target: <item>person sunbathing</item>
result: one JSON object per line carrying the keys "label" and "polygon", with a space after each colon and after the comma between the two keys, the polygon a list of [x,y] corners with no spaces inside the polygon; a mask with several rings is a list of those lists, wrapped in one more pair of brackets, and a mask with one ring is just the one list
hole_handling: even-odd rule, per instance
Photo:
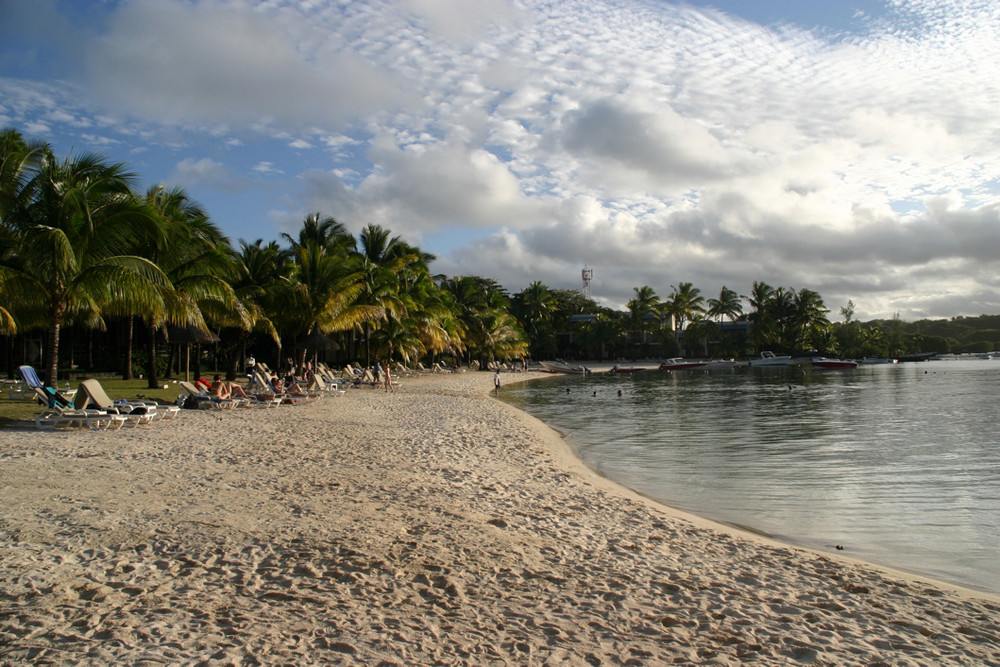
{"label": "person sunbathing", "polygon": [[222,381],[220,375],[215,375],[209,391],[213,397],[221,399],[229,399],[235,397],[248,398],[242,387],[233,382],[226,381]]}
{"label": "person sunbathing", "polygon": [[294,396],[300,396],[305,397],[310,396],[295,382],[283,383],[281,379],[275,379],[272,383],[274,389],[277,394],[286,394]]}

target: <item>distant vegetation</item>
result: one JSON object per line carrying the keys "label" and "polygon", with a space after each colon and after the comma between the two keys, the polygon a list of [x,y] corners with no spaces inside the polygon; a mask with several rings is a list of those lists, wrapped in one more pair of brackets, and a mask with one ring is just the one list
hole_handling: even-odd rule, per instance
{"label": "distant vegetation", "polygon": [[144,376],[151,387],[187,368],[199,375],[202,363],[236,377],[248,352],[275,365],[288,356],[299,362],[314,354],[334,363],[396,361],[411,365],[445,360],[463,363],[558,357],[599,359],[692,356],[743,357],[765,350],[853,357],[896,356],[916,352],[980,352],[1000,349],[1000,316],[905,323],[897,319],[855,322],[851,302],[840,310],[840,321],[833,323],[819,293],[755,282],[746,296],[724,286],[717,297],[707,298],[692,283],[680,282],[662,300],[650,286],[636,287],[625,312],[605,308],[574,290],[552,289],[537,281],[513,295],[492,279],[475,276],[449,277],[430,273],[433,256],[377,225],[367,225],[356,238],[339,221],[316,212],[306,216],[297,235],[283,234],[280,240],[229,241],[204,210],[179,187],[154,186],[141,193],[135,191],[136,176],[123,165],[91,153],[58,159],[46,143],[25,140],[15,129],[0,132],[0,358],[9,376],[21,362],[36,363],[49,381],[69,371]]}

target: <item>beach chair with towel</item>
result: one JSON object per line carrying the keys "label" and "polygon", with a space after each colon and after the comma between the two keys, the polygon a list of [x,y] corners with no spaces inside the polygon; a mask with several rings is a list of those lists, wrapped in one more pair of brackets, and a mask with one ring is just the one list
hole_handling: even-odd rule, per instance
{"label": "beach chair with towel", "polygon": [[53,401],[65,407],[73,407],[73,400],[77,390],[70,390],[62,391],[44,384],[33,367],[29,365],[21,365],[18,370],[28,391],[34,396],[40,391],[45,397],[42,404],[47,404]]}
{"label": "beach chair with towel", "polygon": [[[53,402],[45,407],[41,413],[33,419],[38,429],[52,430],[61,426],[78,427],[87,427],[93,430],[104,430],[121,428],[127,420],[123,415],[111,414],[101,410],[89,409],[78,409],[63,406]],[[45,397],[40,392],[38,396]]]}
{"label": "beach chair with towel", "polygon": [[120,428],[125,422],[125,418],[119,415],[96,409],[78,409],[73,406],[71,401],[57,392],[48,392],[42,387],[32,385],[31,389],[34,395],[44,406],[42,412],[35,416],[33,420],[37,428],[51,430],[62,426],[73,427],[86,427],[92,430],[104,430]]}
{"label": "beach chair with towel", "polygon": [[127,424],[136,426],[148,424],[157,418],[157,407],[143,403],[132,403],[126,400],[114,401],[110,398],[97,379],[87,379],[82,382],[77,392],[78,396],[74,403],[74,407],[85,409],[91,405],[110,414],[118,414],[124,417]]}

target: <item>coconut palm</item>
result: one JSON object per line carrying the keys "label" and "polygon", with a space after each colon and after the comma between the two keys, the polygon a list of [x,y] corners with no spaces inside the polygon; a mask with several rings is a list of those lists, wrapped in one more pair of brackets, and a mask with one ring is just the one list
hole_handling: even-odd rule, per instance
{"label": "coconut palm", "polygon": [[713,298],[707,301],[708,307],[707,316],[716,318],[720,324],[724,317],[728,317],[731,321],[735,321],[743,315],[742,304],[742,300],[738,293],[725,286],[723,286],[717,299]]}
{"label": "coconut palm", "polygon": [[164,309],[146,310],[138,313],[146,324],[149,333],[148,350],[148,382],[151,389],[159,385],[156,363],[156,333],[168,324],[190,327],[206,333],[221,326],[235,326],[246,329],[250,326],[247,314],[231,285],[231,280],[237,275],[230,243],[197,202],[193,201],[182,188],[157,185],[148,189],[145,198],[147,205],[164,229],[163,236],[153,242],[139,245],[139,253],[159,265],[170,282],[163,292]]}
{"label": "coconut palm", "polygon": [[274,241],[264,244],[261,238],[250,244],[241,238],[233,258],[235,275],[231,283],[234,291],[247,315],[251,329],[236,328],[235,350],[226,379],[235,380],[240,360],[246,357],[246,345],[252,331],[268,336],[280,346],[280,336],[274,322],[280,319],[283,303],[281,295],[289,292],[292,267],[291,252],[282,248]]}
{"label": "coconut palm", "polygon": [[415,259],[413,248],[409,246],[398,236],[390,236],[390,231],[377,225],[368,225],[361,230],[356,256],[362,277],[362,291],[358,298],[360,303],[370,308],[373,316],[363,322],[366,353],[366,363],[371,364],[371,332],[378,322],[406,315],[406,305],[401,297],[400,278]]}
{"label": "coconut palm", "polygon": [[672,286],[673,291],[663,305],[663,310],[665,314],[669,315],[673,318],[675,339],[679,347],[680,332],[684,329],[686,322],[705,312],[703,307],[704,299],[701,295],[699,289],[694,287],[691,282],[682,282],[676,287]]}
{"label": "coconut palm", "polygon": [[[365,289],[364,277],[355,263],[347,262],[343,256],[330,253],[326,247],[313,240],[308,240],[292,249],[293,269],[287,290],[279,291],[282,301],[279,328],[301,339],[316,330],[323,334],[348,330],[379,317],[383,313],[379,308],[360,301]],[[300,348],[298,361],[303,363],[306,353],[305,348]]]}
{"label": "coconut palm", "polygon": [[523,357],[527,351],[527,343],[516,319],[508,313],[509,301],[500,285],[491,279],[464,276],[444,280],[441,285],[454,296],[458,317],[466,327],[466,345],[470,356],[475,354],[483,368],[492,359],[502,359],[506,360]]}
{"label": "coconut palm", "polygon": [[7,129],[0,132],[0,334],[12,334],[17,332],[17,324],[12,314],[16,306],[15,295],[23,301],[32,295],[19,280],[18,275],[7,271],[6,266],[16,262],[15,250],[18,240],[18,233],[9,214],[25,208],[30,201],[32,190],[32,180],[48,148],[42,142],[28,142],[15,130]]}
{"label": "coconut palm", "polygon": [[634,342],[644,342],[645,334],[650,332],[652,327],[650,321],[655,322],[657,327],[660,321],[659,311],[662,305],[659,298],[653,289],[647,285],[637,288],[633,288],[634,296],[628,303],[630,328]]}
{"label": "coconut palm", "polygon": [[158,219],[131,192],[135,177],[120,163],[112,164],[97,154],[87,153],[57,161],[49,151],[45,151],[33,179],[25,186],[30,189],[3,213],[4,226],[16,239],[14,257],[8,264],[7,278],[18,280],[37,300],[40,308],[31,309],[33,318],[45,320],[49,329],[47,382],[54,383],[57,376],[60,335],[63,324],[73,317],[85,317],[101,326],[100,313],[126,313],[132,310],[155,311],[164,309],[163,290],[169,283],[162,271],[152,262],[131,252],[137,245],[161,235],[162,228]]}
{"label": "coconut palm", "polygon": [[534,351],[555,350],[555,331],[553,325],[554,318],[559,305],[559,301],[550,289],[539,281],[534,281],[527,288],[517,295],[516,300],[520,306],[521,321]]}
{"label": "coconut palm", "polygon": [[830,344],[829,332],[831,323],[826,316],[829,311],[825,306],[819,293],[802,287],[793,297],[794,309],[792,324],[798,351],[810,348],[826,349]]}
{"label": "coconut palm", "polygon": [[354,239],[347,230],[346,226],[329,216],[323,216],[318,212],[308,213],[303,221],[303,225],[296,238],[287,233],[282,233],[282,237],[290,243],[293,248],[311,241],[318,243],[326,249],[330,254],[337,254],[338,250],[346,253],[347,250],[354,247],[355,243]]}
{"label": "coconut palm", "polygon": [[751,342],[758,351],[777,342],[779,338],[778,322],[771,306],[775,292],[774,288],[762,281],[755,281],[748,299],[753,310],[748,317],[751,323],[750,334]]}

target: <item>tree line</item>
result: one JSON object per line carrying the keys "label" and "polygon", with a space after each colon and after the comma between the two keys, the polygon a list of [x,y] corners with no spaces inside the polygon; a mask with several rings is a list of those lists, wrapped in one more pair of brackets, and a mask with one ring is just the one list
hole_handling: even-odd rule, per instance
{"label": "tree line", "polygon": [[[841,309],[842,322],[832,323],[819,293],[754,282],[748,296],[723,287],[718,297],[705,298],[692,283],[680,282],[662,300],[650,286],[637,287],[624,312],[603,307],[575,290],[551,289],[537,280],[513,296],[489,277],[432,275],[433,256],[378,225],[366,225],[356,238],[336,219],[314,212],[305,217],[297,235],[282,234],[280,240],[229,241],[203,208],[180,188],[157,185],[138,193],[136,173],[93,152],[58,158],[45,142],[27,140],[14,128],[0,132],[0,328],[8,374],[25,353],[27,339],[44,332],[44,373],[50,383],[69,367],[147,375],[151,388],[178,369],[182,349],[210,350],[213,364],[235,378],[247,350],[264,350],[274,360],[290,355],[300,364],[310,352],[341,361],[417,363],[445,359],[468,363],[555,357],[604,359],[684,355],[742,357],[766,349],[850,356],[890,356],[915,351],[933,342],[941,352],[961,344],[946,337],[911,331],[900,320],[860,323],[853,320],[853,303]],[[61,347],[67,333],[71,342],[67,361]]]}

